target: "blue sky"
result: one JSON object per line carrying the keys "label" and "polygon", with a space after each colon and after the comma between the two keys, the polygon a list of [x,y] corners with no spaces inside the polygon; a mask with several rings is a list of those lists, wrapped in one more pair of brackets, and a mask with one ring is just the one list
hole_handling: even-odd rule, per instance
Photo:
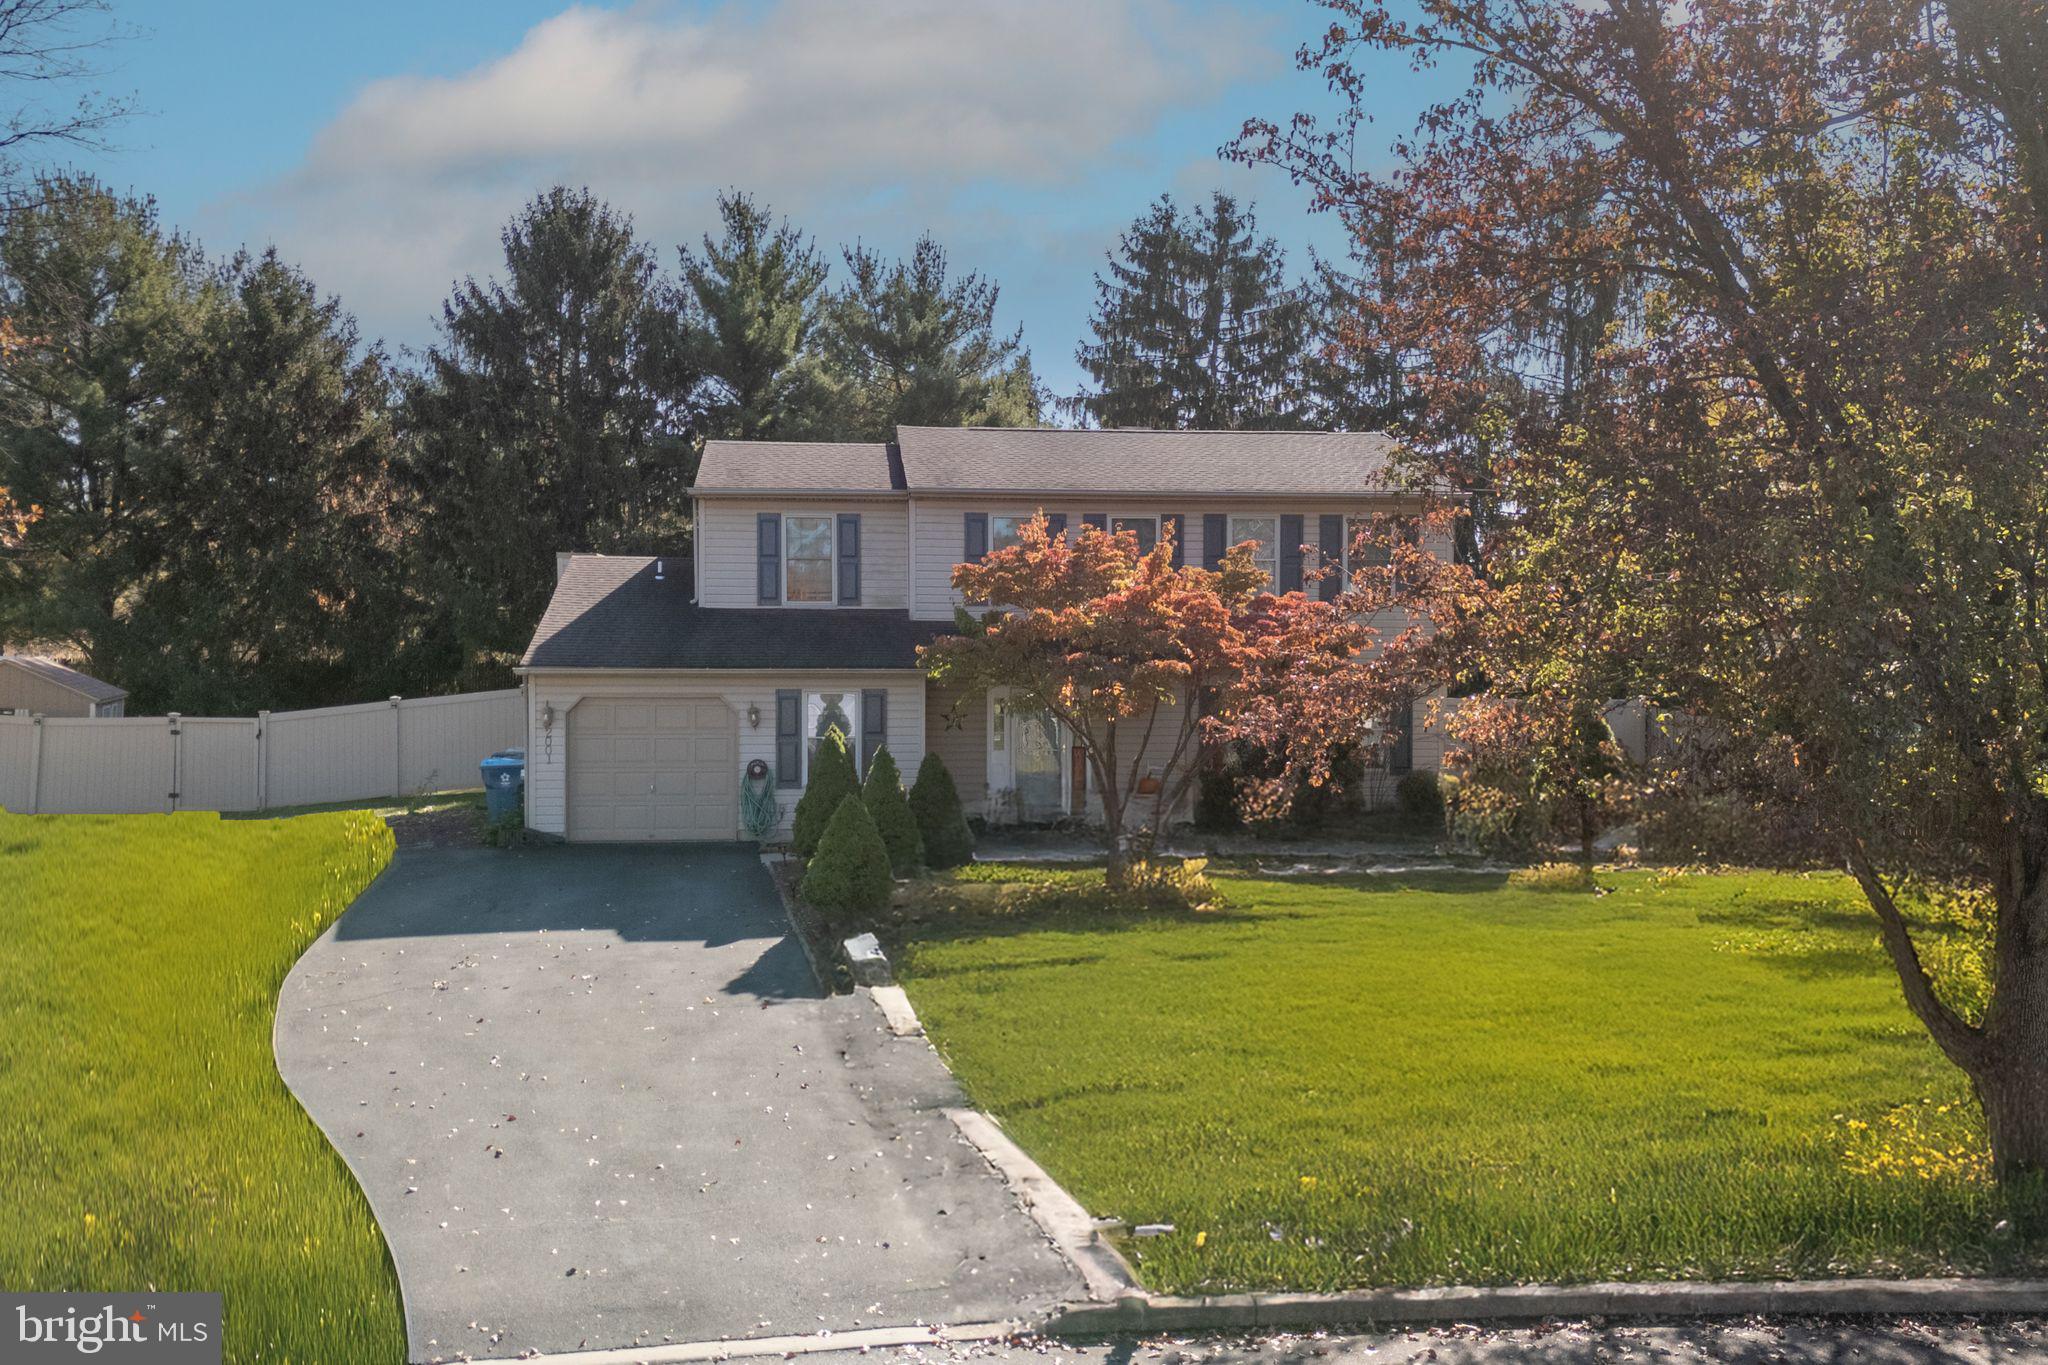
{"label": "blue sky", "polygon": [[[1341,247],[1336,222],[1307,215],[1305,197],[1279,174],[1225,165],[1214,153],[1250,114],[1278,117],[1328,102],[1316,79],[1293,71],[1292,55],[1327,19],[1305,0],[1033,0],[1029,3],[811,0],[566,5],[525,0],[360,0],[343,7],[222,0],[114,0],[117,15],[136,32],[108,56],[107,91],[133,94],[144,112],[116,133],[117,148],[78,159],[120,187],[155,194],[166,220],[193,233],[214,253],[274,244],[395,349],[426,344],[451,282],[494,269],[501,223],[532,192],[558,181],[587,185],[630,213],[666,266],[715,221],[715,193],[726,184],[751,189],[831,248],[857,239],[899,253],[927,228],[949,248],[956,268],[982,270],[1001,284],[1004,325],[1021,325],[1043,377],[1062,393],[1081,383],[1072,355],[1092,305],[1092,276],[1120,230],[1163,190],[1185,201],[1220,186],[1257,201],[1262,224],[1306,267],[1305,246]],[[1447,84],[1383,60],[1374,111],[1385,134],[1408,129],[1420,104]]]}

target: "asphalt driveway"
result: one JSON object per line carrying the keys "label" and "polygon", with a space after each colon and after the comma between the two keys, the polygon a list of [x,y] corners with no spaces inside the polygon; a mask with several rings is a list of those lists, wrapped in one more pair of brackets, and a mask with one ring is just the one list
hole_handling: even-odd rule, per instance
{"label": "asphalt driveway", "polygon": [[401,1277],[413,1358],[487,1357],[917,1323],[999,1320],[1083,1295],[1079,1279],[939,1110],[963,1102],[949,1074],[921,1041],[891,1039],[867,996],[821,996],[764,871],[751,849],[702,847],[402,851],[382,878],[296,964],[282,990],[275,1040],[282,1076],[349,1162],[384,1231]]}

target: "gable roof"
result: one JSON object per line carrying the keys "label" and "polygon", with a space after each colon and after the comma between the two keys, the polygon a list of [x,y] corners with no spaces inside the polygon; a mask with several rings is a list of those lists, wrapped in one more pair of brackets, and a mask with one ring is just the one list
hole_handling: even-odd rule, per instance
{"label": "gable roof", "polygon": [[837,608],[813,611],[783,607],[707,609],[694,605],[687,559],[666,558],[662,580],[655,580],[656,557],[572,554],[520,665],[532,669],[914,669],[917,646],[952,631],[951,623],[911,621],[904,611]]}
{"label": "gable roof", "polygon": [[0,665],[14,667],[55,685],[85,697],[92,702],[101,704],[125,699],[129,695],[126,690],[71,668],[45,656],[13,654],[0,655]]}
{"label": "gable roof", "polygon": [[946,428],[905,426],[897,430],[908,487],[917,491],[1209,494],[1349,494],[1390,489],[1394,442],[1382,433],[1306,431],[1173,431],[1142,429],[1074,430],[1039,428]]}
{"label": "gable roof", "polygon": [[850,493],[888,493],[904,489],[901,467],[888,443],[707,440],[694,487],[704,492],[811,491]]}

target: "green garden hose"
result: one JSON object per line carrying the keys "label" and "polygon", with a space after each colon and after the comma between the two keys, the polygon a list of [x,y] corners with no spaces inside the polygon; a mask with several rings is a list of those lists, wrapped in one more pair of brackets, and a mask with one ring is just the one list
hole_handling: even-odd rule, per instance
{"label": "green garden hose", "polygon": [[749,837],[764,841],[775,831],[780,821],[780,807],[774,796],[773,772],[767,765],[757,760],[748,765],[743,783],[742,804],[743,825]]}

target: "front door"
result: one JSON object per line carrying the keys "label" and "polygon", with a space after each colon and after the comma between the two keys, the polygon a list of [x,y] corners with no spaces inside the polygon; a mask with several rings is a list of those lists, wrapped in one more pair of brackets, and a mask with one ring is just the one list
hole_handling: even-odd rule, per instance
{"label": "front door", "polygon": [[995,689],[989,696],[988,762],[991,823],[1051,823],[1066,815],[1070,743],[1063,726],[1049,713],[1017,701],[1007,689]]}

